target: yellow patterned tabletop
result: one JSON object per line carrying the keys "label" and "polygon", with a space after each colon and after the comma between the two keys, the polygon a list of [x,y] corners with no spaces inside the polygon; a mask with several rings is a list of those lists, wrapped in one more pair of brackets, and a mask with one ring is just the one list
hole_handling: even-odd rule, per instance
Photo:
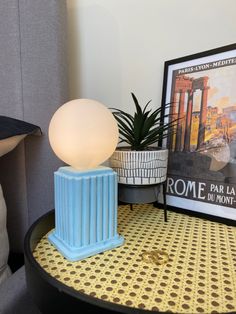
{"label": "yellow patterned tabletop", "polygon": [[[78,291],[99,299],[132,307],[156,311],[169,311],[177,313],[227,313],[236,311],[236,228],[202,219],[168,211],[168,222],[163,222],[163,211],[148,205],[134,205],[132,212],[127,204],[119,207],[118,224],[119,233],[125,237],[125,244],[120,247],[77,262],[69,262],[48,242],[46,234],[38,244],[33,254],[38,263],[52,276],[64,284]],[[158,265],[153,262],[143,260],[143,252],[159,250],[168,254],[169,258],[167,263]]]}

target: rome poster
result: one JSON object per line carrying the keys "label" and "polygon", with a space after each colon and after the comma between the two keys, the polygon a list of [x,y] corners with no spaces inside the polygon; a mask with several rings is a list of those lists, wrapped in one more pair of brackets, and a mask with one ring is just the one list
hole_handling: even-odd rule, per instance
{"label": "rome poster", "polygon": [[167,120],[176,121],[174,132],[170,132],[165,143],[169,150],[169,160],[167,184],[167,204],[174,206],[225,218],[236,220],[236,44],[194,55],[165,62],[165,70],[163,92],[163,104],[170,103]]}

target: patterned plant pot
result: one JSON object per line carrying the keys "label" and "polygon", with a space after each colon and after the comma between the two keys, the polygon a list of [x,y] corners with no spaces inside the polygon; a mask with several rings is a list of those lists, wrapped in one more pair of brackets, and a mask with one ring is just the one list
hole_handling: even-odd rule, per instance
{"label": "patterned plant pot", "polygon": [[118,176],[118,183],[124,184],[137,185],[146,185],[157,184],[162,182],[166,180],[167,171],[168,155],[168,149],[164,149],[160,148],[146,151],[132,151],[128,150],[118,149],[114,152],[110,159],[110,164],[113,169],[117,172]]}

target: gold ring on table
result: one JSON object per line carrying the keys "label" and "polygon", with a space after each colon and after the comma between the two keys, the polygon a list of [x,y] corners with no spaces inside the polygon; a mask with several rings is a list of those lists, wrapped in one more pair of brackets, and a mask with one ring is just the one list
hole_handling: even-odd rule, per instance
{"label": "gold ring on table", "polygon": [[153,251],[147,251],[143,252],[141,256],[142,256],[142,260],[147,263],[153,263],[157,265],[161,265],[167,263],[169,260],[169,256],[166,252],[159,250],[155,250]]}

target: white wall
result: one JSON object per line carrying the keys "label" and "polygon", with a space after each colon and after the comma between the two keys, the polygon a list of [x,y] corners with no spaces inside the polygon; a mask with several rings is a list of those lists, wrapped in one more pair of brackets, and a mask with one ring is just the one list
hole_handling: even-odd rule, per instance
{"label": "white wall", "polygon": [[95,98],[110,107],[116,107],[132,111],[133,105],[130,94],[131,90],[135,93],[142,104],[152,98],[152,107],[160,106],[164,64],[164,61],[218,47],[236,42],[236,0],[199,0],[195,1],[187,0],[67,0],[68,6],[70,69],[70,80],[71,98]]}

